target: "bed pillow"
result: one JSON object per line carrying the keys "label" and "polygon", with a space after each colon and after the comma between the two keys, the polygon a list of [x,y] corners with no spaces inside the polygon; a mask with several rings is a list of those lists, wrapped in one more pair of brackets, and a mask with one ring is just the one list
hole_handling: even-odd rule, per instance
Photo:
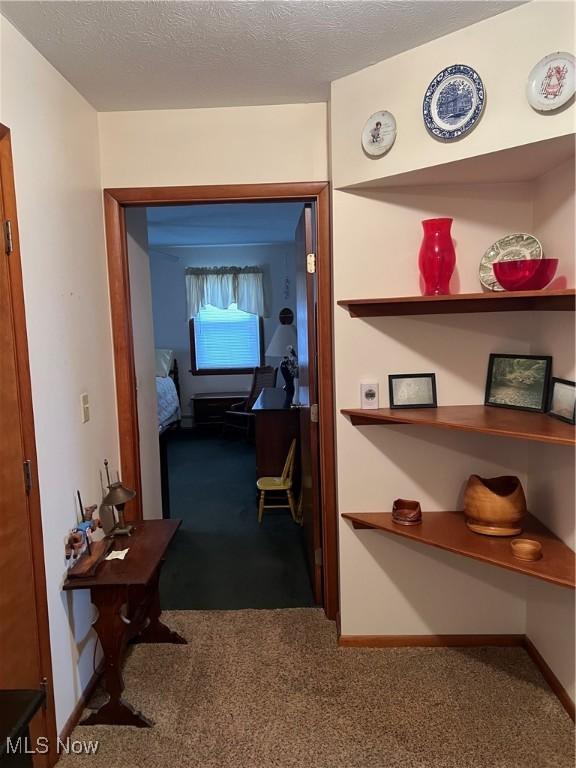
{"label": "bed pillow", "polygon": [[156,377],[168,377],[172,366],[173,358],[173,350],[169,349],[155,349],[156,361]]}

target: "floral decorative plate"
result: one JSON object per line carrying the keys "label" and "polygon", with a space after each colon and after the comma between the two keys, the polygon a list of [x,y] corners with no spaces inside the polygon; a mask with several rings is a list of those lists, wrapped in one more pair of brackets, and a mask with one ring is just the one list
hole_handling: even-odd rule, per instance
{"label": "floral decorative plate", "polygon": [[494,274],[493,266],[494,262],[527,259],[540,259],[544,256],[542,246],[538,239],[528,233],[516,233],[505,236],[494,243],[484,254],[481,260],[479,270],[480,282],[484,287],[494,291],[503,291],[504,289],[497,280]]}
{"label": "floral decorative plate", "polygon": [[367,155],[374,157],[379,157],[386,153],[392,146],[396,137],[396,122],[394,117],[389,111],[379,111],[370,116],[363,129],[362,136],[362,146]]}
{"label": "floral decorative plate", "polygon": [[423,105],[423,117],[428,131],[437,138],[449,141],[457,139],[471,130],[481,117],[485,101],[485,91],[483,83],[477,72],[469,66],[457,64],[446,68],[436,75],[426,90]]}
{"label": "floral decorative plate", "polygon": [[548,111],[559,108],[568,102],[574,94],[576,89],[575,66],[575,59],[572,54],[564,52],[556,52],[548,55],[542,59],[534,66],[529,75],[527,85],[527,95],[528,101],[533,108],[539,111]]}

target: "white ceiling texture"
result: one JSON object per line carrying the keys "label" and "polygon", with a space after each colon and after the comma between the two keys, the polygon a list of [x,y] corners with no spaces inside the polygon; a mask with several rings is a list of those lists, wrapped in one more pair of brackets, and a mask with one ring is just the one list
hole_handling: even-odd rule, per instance
{"label": "white ceiling texture", "polygon": [[2,0],[0,11],[98,111],[212,107],[315,102],[328,100],[330,81],[521,4],[515,0],[190,0],[186,2],[179,0],[76,0],[65,2],[58,0]]}

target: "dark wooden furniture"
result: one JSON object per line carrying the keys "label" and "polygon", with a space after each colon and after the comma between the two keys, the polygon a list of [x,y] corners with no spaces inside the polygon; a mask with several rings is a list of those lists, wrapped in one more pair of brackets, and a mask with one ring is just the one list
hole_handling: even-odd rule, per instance
{"label": "dark wooden furniture", "polygon": [[255,369],[250,393],[246,399],[238,403],[233,404],[230,409],[225,412],[224,417],[224,430],[238,430],[244,433],[248,437],[252,437],[254,430],[254,415],[251,409],[264,388],[274,388],[276,385],[277,369],[271,366],[263,366]]}
{"label": "dark wooden furniture", "polygon": [[546,414],[477,405],[468,406],[442,406],[437,408],[396,410],[386,409],[342,409],[342,413],[350,418],[351,422],[356,426],[373,425],[418,425],[480,433],[562,445],[576,445],[576,430],[573,426],[550,417]]}
{"label": "dark wooden furniture", "polygon": [[36,712],[45,704],[45,692],[33,690],[2,690],[0,694],[0,763],[7,768],[32,768],[33,764],[32,755],[35,745],[30,742],[29,725]]}
{"label": "dark wooden furniture", "polygon": [[[181,423],[181,415],[179,414],[177,419],[163,426],[159,431],[159,450],[160,464],[161,484],[162,514],[164,519],[170,518],[170,501],[169,482],[168,459],[167,451],[170,433],[177,429],[180,429]],[[179,403],[181,408],[181,395],[178,363],[174,357],[169,376],[173,379]]]}
{"label": "dark wooden furniture", "polygon": [[421,524],[412,526],[399,525],[393,522],[391,513],[345,513],[341,516],[350,520],[355,528],[373,529],[403,537],[493,565],[530,576],[558,585],[572,588],[576,587],[575,571],[576,559],[573,551],[532,515],[527,515],[522,521],[522,537],[539,541],[543,548],[543,558],[537,561],[529,562],[514,558],[510,546],[511,537],[496,537],[477,534],[467,529],[463,512],[442,511],[425,513]]}
{"label": "dark wooden furniture", "polygon": [[338,304],[347,309],[352,317],[372,317],[489,312],[514,311],[574,311],[576,307],[576,289],[563,289],[559,290],[504,292],[491,292],[434,296],[422,296],[340,300]]}
{"label": "dark wooden furniture", "polygon": [[294,488],[296,494],[299,488],[300,468],[299,454],[300,418],[299,409],[290,407],[283,389],[277,388],[267,388],[262,390],[253,407],[255,424],[256,466],[257,477],[281,475],[292,440],[297,439],[297,456],[294,469]]}
{"label": "dark wooden furniture", "polygon": [[104,561],[93,578],[66,580],[63,586],[63,590],[90,589],[92,601],[98,610],[98,617],[94,625],[104,652],[104,687],[110,697],[108,702],[84,720],[82,724],[128,725],[147,728],[153,724],[121,699],[123,688],[122,661],[128,642],[163,643],[186,644],[185,639],[165,626],[160,620],[161,611],[158,588],[161,568],[166,551],[180,524],[181,520],[152,520],[138,522],[132,535],[115,539],[114,549],[130,548],[124,560]]}
{"label": "dark wooden furniture", "polygon": [[250,393],[247,391],[238,391],[234,392],[224,392],[196,393],[191,399],[191,407],[195,426],[221,426],[224,422],[225,418],[225,414],[234,404],[245,401]]}

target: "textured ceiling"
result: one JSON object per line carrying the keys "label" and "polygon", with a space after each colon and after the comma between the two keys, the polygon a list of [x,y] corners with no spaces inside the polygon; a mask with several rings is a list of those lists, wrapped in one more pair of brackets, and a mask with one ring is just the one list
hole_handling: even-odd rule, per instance
{"label": "textured ceiling", "polygon": [[148,235],[149,245],[153,248],[180,247],[204,245],[233,245],[286,242],[294,240],[296,227],[303,207],[301,203],[280,202],[278,203],[260,203],[208,204],[181,206],[147,207]]}
{"label": "textured ceiling", "polygon": [[209,107],[327,101],[330,81],[520,4],[515,0],[209,0],[89,1],[61,2],[57,0],[23,1],[2,0],[1,11],[44,56],[100,111]]}

